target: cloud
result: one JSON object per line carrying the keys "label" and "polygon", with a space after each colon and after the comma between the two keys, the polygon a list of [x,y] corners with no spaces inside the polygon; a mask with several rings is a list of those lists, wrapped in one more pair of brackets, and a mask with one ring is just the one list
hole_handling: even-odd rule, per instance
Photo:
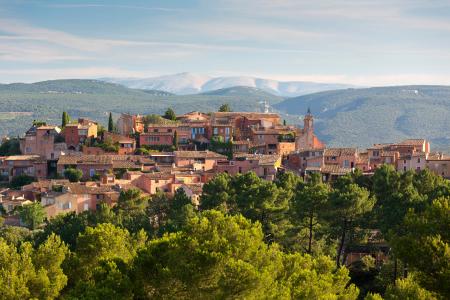
{"label": "cloud", "polygon": [[33,68],[9,70],[0,69],[0,78],[2,82],[9,83],[17,81],[23,82],[24,75],[28,78],[25,82],[32,82],[44,80],[84,78],[118,77],[144,77],[153,76],[156,74],[146,70],[145,72],[112,67],[87,67],[85,68]]}
{"label": "cloud", "polygon": [[84,3],[67,3],[63,4],[48,4],[45,6],[52,8],[65,8],[69,9],[74,8],[106,8],[125,9],[144,10],[148,10],[162,12],[180,12],[185,10],[177,8],[159,7],[140,6],[136,5],[128,5],[106,4]]}
{"label": "cloud", "polygon": [[244,15],[261,18],[276,18],[280,21],[297,20],[307,19],[314,22],[322,21],[327,22],[340,21],[344,20],[386,26],[399,26],[406,29],[418,29],[444,31],[450,31],[450,21],[448,17],[444,18],[438,18],[434,15],[421,15],[421,12],[430,9],[441,9],[444,11],[450,9],[450,4],[444,0],[426,1],[404,0],[385,0],[373,1],[355,0],[333,1],[321,0],[309,1],[287,0],[274,1],[270,0],[248,0],[244,1],[236,0],[226,0],[220,2],[221,9],[235,14]]}

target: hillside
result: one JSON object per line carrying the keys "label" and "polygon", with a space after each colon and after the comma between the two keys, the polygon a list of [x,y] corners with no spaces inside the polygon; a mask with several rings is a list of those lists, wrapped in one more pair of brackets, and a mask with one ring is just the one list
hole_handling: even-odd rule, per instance
{"label": "hillside", "polygon": [[331,145],[358,145],[367,146],[375,143],[396,141],[406,138],[416,137],[430,139],[433,147],[446,150],[450,145],[450,86],[397,86],[395,87],[383,87],[360,89],[350,89],[324,92],[288,99],[274,106],[278,109],[293,115],[305,114],[309,106],[316,119],[316,128],[318,135]]}
{"label": "hillside", "polygon": [[[224,103],[229,103],[234,111],[245,111],[262,110],[261,94],[257,93],[253,95],[243,90],[232,94],[220,92],[218,94],[179,96],[162,91],[132,89],[119,85],[93,80],[56,80],[27,84],[20,83],[0,85],[0,137],[6,135],[21,135],[30,125],[34,119],[45,120],[50,123],[57,124],[61,122],[61,111],[66,111],[74,118],[83,116],[94,119],[106,124],[108,114],[111,110],[115,116],[123,112],[128,112],[137,114],[162,113],[170,106],[178,113],[182,113],[194,110],[215,111]],[[272,104],[282,102],[282,98],[265,93],[263,99]]]}
{"label": "hillside", "polygon": [[278,97],[271,94],[263,90],[257,88],[244,86],[234,86],[236,87],[225,88],[202,93],[202,95],[228,96],[247,97],[258,97],[262,100],[270,99],[273,100],[278,98],[280,102],[284,100],[282,97]]}
{"label": "hillside", "polygon": [[292,97],[316,92],[346,88],[352,87],[350,85],[329,83],[320,83],[300,81],[281,81],[245,76],[211,77],[186,72],[177,74],[148,78],[101,78],[100,80],[113,83],[121,84],[130,88],[143,89],[155,89],[181,95],[201,93],[239,86],[254,87],[274,95],[285,97]]}

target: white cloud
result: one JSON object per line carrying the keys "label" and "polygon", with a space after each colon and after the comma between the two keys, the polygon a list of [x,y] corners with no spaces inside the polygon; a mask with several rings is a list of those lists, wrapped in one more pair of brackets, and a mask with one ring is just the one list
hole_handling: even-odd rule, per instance
{"label": "white cloud", "polygon": [[7,79],[0,80],[5,83],[17,82],[18,81],[23,82],[23,78],[26,76],[27,80],[24,82],[32,82],[44,80],[62,79],[85,78],[115,77],[144,77],[155,76],[155,73],[148,71],[136,71],[112,67],[87,67],[85,68],[37,68],[25,69],[5,70],[0,69],[0,79],[5,78]]}

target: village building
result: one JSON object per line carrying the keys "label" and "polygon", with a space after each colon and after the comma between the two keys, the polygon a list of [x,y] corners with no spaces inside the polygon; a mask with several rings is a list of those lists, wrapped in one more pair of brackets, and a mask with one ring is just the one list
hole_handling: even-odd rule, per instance
{"label": "village building", "polygon": [[0,158],[0,174],[4,177],[9,179],[7,180],[12,180],[12,178],[17,176],[24,175],[30,176],[38,179],[47,177],[48,164],[46,159],[39,155],[16,155]]}
{"label": "village building", "polygon": [[231,175],[241,174],[249,172],[255,172],[257,176],[270,181],[274,180],[278,172],[282,165],[282,156],[275,154],[270,155],[258,154],[246,154],[242,153],[234,156],[232,160],[228,161],[219,161],[216,166],[214,170],[218,173],[226,172]]}
{"label": "village building", "polygon": [[116,123],[117,130],[119,134],[127,136],[136,133],[140,133],[144,132],[144,117],[140,115],[134,115],[123,113],[122,113],[118,119]]}
{"label": "village building", "polygon": [[70,123],[66,125],[62,132],[66,145],[69,150],[79,150],[81,145],[82,145],[89,139],[97,137],[98,126],[96,122],[84,118],[80,118],[77,123]]}
{"label": "village building", "polygon": [[100,176],[104,174],[130,170],[139,170],[146,171],[151,170],[156,163],[148,157],[136,155],[106,155],[67,155],[61,156],[58,162],[57,167],[58,174],[64,175],[64,171],[69,168],[75,168],[81,170],[83,174],[83,179],[89,179],[96,175]]}
{"label": "village building", "polygon": [[189,167],[195,170],[200,170],[204,171],[211,170],[217,165],[218,161],[226,161],[227,157],[223,155],[219,154],[215,152],[206,150],[207,151],[174,151],[174,160],[175,166],[180,167]]}
{"label": "village building", "polygon": [[56,138],[58,137],[61,131],[59,127],[55,126],[42,125],[42,126],[33,125],[20,140],[20,150],[22,154],[27,155],[38,155],[42,157],[47,160],[57,160],[65,148],[65,144],[61,141],[61,143],[58,143]]}

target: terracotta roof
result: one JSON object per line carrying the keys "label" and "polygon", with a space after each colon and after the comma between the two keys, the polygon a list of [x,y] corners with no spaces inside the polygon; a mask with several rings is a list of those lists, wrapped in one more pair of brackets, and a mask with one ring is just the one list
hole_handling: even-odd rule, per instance
{"label": "terracotta roof", "polygon": [[227,157],[218,153],[211,151],[208,150],[204,151],[174,151],[175,157],[180,158],[199,158],[218,159],[226,159]]}
{"label": "terracotta roof", "polygon": [[320,171],[323,173],[325,173],[333,175],[344,175],[351,172],[353,170],[350,168],[344,168],[337,165],[325,165],[321,167]]}
{"label": "terracotta roof", "polygon": [[417,146],[421,146],[427,141],[424,139],[407,139],[403,141],[397,144],[401,145],[406,145]]}
{"label": "terracotta roof", "polygon": [[150,179],[162,179],[167,180],[173,178],[173,176],[172,175],[167,173],[158,172],[156,173],[145,173],[142,175]]}
{"label": "terracotta roof", "polygon": [[258,118],[258,119],[265,118],[279,118],[279,114],[273,113],[268,113],[248,112],[215,112],[211,114],[213,115],[211,116],[218,117],[239,117]]}
{"label": "terracotta roof", "polygon": [[69,165],[90,164],[94,164],[113,165],[113,168],[134,168],[138,167],[143,163],[147,163],[154,161],[149,158],[144,156],[136,155],[111,155],[105,154],[103,155],[64,155],[59,157],[58,164],[61,165]]}
{"label": "terracotta roof", "polygon": [[4,159],[6,161],[31,161],[40,162],[44,162],[46,161],[45,158],[42,157],[38,155],[15,155],[13,156],[9,156]]}
{"label": "terracotta roof", "polygon": [[399,152],[395,151],[383,151],[381,154],[382,157],[393,156],[394,156]]}
{"label": "terracotta roof", "polygon": [[234,157],[239,159],[240,158],[245,158],[245,160],[257,160],[259,165],[272,165],[276,163],[281,157],[282,156],[275,154],[275,155],[255,154],[239,153],[234,156]]}
{"label": "terracotta roof", "polygon": [[195,194],[198,195],[202,194],[202,190],[203,184],[184,184],[182,185],[186,187],[190,190]]}
{"label": "terracotta roof", "polygon": [[142,133],[141,136],[173,136],[174,134],[174,132],[145,132],[147,133]]}
{"label": "terracotta roof", "polygon": [[353,156],[357,154],[357,149],[355,148],[328,148],[324,150],[324,156],[337,156],[335,157],[342,156]]}

